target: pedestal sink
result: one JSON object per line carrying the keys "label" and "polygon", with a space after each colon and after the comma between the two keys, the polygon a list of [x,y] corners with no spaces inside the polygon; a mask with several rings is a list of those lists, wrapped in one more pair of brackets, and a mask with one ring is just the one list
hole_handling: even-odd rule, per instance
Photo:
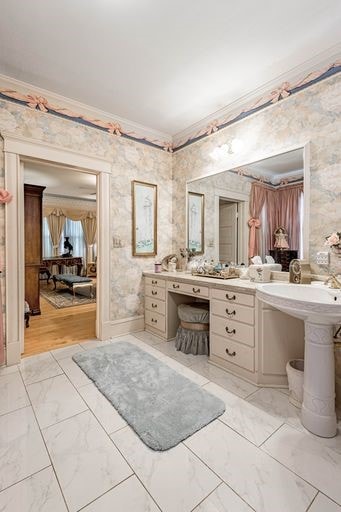
{"label": "pedestal sink", "polygon": [[303,425],[314,434],[324,437],[332,437],[336,435],[337,427],[335,408],[335,372],[333,334],[333,325],[341,322],[341,290],[333,290],[322,284],[317,286],[313,285],[290,284],[286,283],[270,283],[257,286],[256,296],[262,301],[290,315],[305,320],[305,355],[304,388],[301,420]]}

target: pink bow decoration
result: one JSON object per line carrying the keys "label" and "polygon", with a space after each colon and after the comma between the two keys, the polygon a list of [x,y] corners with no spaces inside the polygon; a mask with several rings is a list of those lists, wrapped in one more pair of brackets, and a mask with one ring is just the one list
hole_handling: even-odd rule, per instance
{"label": "pink bow decoration", "polygon": [[215,120],[213,121],[207,125],[207,127],[206,134],[209,135],[213,133],[218,131],[219,127],[218,124],[218,120]]}
{"label": "pink bow decoration", "polygon": [[173,153],[173,147],[172,143],[168,142],[164,142],[163,145],[163,150],[167,152]]}
{"label": "pink bow decoration", "polygon": [[248,224],[250,228],[249,247],[249,256],[250,258],[254,256],[255,255],[256,243],[256,229],[258,229],[261,225],[260,220],[256,218],[251,218],[248,220]]}
{"label": "pink bow decoration", "polygon": [[121,136],[122,132],[122,128],[119,123],[116,123],[110,122],[106,124],[108,125],[107,126],[109,133],[114,134],[117,136]]}
{"label": "pink bow decoration", "polygon": [[45,98],[41,96],[27,95],[28,102],[27,105],[32,108],[37,108],[37,106],[39,110],[43,112],[48,112],[48,100]]}
{"label": "pink bow decoration", "polygon": [[4,189],[0,189],[0,203],[3,204],[10,203],[13,197],[13,196],[11,193]]}
{"label": "pink bow decoration", "polygon": [[275,103],[282,99],[286,98],[290,95],[290,91],[289,90],[291,87],[289,82],[284,82],[280,87],[270,92],[271,103]]}

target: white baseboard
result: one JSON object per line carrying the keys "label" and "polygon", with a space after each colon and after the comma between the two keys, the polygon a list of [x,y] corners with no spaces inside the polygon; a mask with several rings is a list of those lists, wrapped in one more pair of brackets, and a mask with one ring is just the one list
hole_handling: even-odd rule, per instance
{"label": "white baseboard", "polygon": [[104,340],[116,336],[132,333],[137,331],[144,330],[144,316],[142,315],[140,316],[130,317],[114,321],[106,322],[103,327],[102,334],[102,339]]}
{"label": "white baseboard", "polygon": [[6,365],[9,366],[20,363],[21,357],[21,350],[20,341],[15,341],[17,342],[12,342],[7,344],[6,349]]}

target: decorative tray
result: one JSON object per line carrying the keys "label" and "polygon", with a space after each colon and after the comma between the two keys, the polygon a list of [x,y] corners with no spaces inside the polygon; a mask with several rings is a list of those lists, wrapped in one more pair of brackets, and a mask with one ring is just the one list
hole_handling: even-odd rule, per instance
{"label": "decorative tray", "polygon": [[239,277],[238,275],[225,275],[218,273],[220,272],[210,273],[206,273],[192,272],[193,277],[194,276],[205,277],[220,279],[226,280],[227,279],[235,279]]}

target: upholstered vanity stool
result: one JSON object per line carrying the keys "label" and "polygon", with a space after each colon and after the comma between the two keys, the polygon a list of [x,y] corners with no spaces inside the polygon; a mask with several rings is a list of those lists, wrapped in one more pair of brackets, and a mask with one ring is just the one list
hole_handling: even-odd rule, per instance
{"label": "upholstered vanity stool", "polygon": [[199,303],[185,304],[180,304],[178,307],[178,316],[180,320],[180,324],[177,332],[175,344],[176,349],[187,354],[200,355],[209,355],[209,307],[207,303]]}

